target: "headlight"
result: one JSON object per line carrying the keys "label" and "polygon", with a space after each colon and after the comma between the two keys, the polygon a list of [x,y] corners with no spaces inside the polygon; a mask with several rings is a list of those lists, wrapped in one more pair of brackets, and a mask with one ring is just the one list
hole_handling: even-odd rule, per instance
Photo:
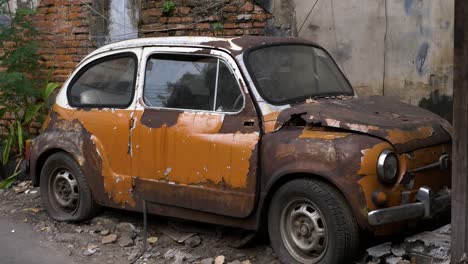
{"label": "headlight", "polygon": [[384,150],[380,155],[378,159],[377,166],[377,171],[378,177],[381,182],[385,184],[394,184],[396,181],[398,177],[399,168],[399,164],[398,159],[395,153],[394,153],[390,150]]}

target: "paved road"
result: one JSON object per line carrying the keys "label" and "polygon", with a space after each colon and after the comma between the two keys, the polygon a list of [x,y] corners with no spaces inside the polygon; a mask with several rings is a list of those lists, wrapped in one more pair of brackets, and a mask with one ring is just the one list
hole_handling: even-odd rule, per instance
{"label": "paved road", "polygon": [[72,264],[76,263],[71,258],[66,255],[66,251],[61,251],[53,244],[47,241],[38,233],[31,229],[31,226],[23,223],[15,223],[5,218],[0,216],[0,263],[5,264]]}

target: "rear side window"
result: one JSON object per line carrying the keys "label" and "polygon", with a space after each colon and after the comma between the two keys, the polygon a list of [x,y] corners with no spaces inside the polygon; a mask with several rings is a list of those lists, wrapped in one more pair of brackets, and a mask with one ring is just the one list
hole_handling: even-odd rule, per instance
{"label": "rear side window", "polygon": [[227,112],[237,112],[243,107],[244,99],[236,80],[229,68],[222,60],[214,57],[191,55],[177,55],[157,54],[150,57],[146,66],[146,70],[144,92],[144,100],[147,105],[153,107],[181,109],[201,110]]}
{"label": "rear side window", "polygon": [[135,55],[131,53],[127,53],[116,56],[114,56],[98,60],[81,70],[72,81],[68,93],[68,98],[70,106],[95,107],[119,107],[123,108],[129,106],[133,98],[133,93],[135,85],[137,62]]}

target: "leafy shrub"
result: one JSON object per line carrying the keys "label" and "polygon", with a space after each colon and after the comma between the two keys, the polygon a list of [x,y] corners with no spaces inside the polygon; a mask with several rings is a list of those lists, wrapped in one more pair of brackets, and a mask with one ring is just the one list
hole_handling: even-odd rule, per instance
{"label": "leafy shrub", "polygon": [[[58,85],[44,80],[44,71],[41,67],[40,62],[38,35],[38,31],[34,27],[31,20],[34,10],[30,9],[18,9],[15,13],[9,12],[11,21],[10,25],[4,26],[0,26],[0,120],[8,113],[15,119],[6,126],[8,132],[6,137],[0,138],[3,144],[3,148],[1,157],[2,165],[5,165],[10,159],[13,153],[22,156],[24,149],[24,141],[32,136],[27,133],[32,121],[43,122],[48,112],[48,104],[49,98]],[[9,181],[17,175],[19,166],[16,166],[16,169]],[[0,5],[5,4],[6,0],[0,0]],[[0,187],[5,187],[5,182],[1,182]]]}
{"label": "leafy shrub", "polygon": [[166,0],[163,5],[163,13],[165,16],[169,16],[173,13],[176,8],[176,4],[171,0]]}

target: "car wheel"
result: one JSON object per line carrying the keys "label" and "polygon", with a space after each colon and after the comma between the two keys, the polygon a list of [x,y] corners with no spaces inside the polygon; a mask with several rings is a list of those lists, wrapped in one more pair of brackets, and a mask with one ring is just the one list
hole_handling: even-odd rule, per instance
{"label": "car wheel", "polygon": [[42,169],[40,177],[40,185],[42,201],[47,212],[51,218],[60,221],[77,221],[86,220],[93,217],[98,208],[97,204],[94,201],[87,180],[84,176],[80,167],[77,163],[69,154],[59,152],[52,155],[47,159]]}
{"label": "car wheel", "polygon": [[268,212],[268,226],[271,243],[281,263],[308,263],[312,264],[345,263],[351,263],[358,249],[359,243],[359,233],[357,224],[343,196],[333,187],[320,181],[302,179],[288,182],[275,193]]}

